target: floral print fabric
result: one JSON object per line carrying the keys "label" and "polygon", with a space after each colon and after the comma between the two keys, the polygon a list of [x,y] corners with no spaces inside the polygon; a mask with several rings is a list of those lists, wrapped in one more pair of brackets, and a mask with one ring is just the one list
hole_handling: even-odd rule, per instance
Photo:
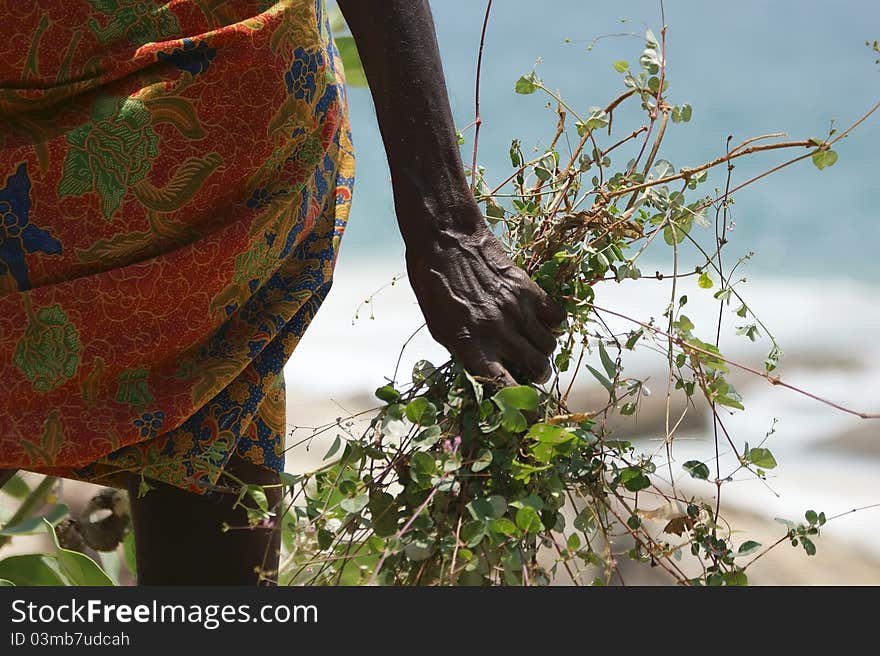
{"label": "floral print fabric", "polygon": [[350,204],[354,162],[348,126],[343,73],[320,0],[233,1],[45,0],[24,3],[0,0],[5,19],[0,24],[0,382],[0,466],[113,484],[127,471],[201,493],[214,484],[232,452],[273,470],[283,468],[283,436],[286,431],[283,367],[328,291]]}

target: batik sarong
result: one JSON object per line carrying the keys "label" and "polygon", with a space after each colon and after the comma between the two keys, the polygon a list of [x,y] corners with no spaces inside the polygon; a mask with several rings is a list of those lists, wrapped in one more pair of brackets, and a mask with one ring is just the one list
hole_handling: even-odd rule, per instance
{"label": "batik sarong", "polygon": [[210,488],[233,452],[268,468],[281,469],[286,428],[283,368],[331,286],[333,268],[348,213],[354,169],[342,69],[321,0],[284,0],[274,3],[239,0],[178,0],[166,3],[132,0],[0,0],[0,411],[0,466],[112,484],[128,471],[200,493]]}

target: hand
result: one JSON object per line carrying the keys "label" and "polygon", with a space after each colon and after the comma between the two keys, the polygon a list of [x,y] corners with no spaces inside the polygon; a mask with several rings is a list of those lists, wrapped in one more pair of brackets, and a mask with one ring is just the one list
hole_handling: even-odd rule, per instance
{"label": "hand", "polygon": [[565,312],[507,256],[498,240],[480,219],[477,229],[464,233],[440,231],[432,238],[423,239],[415,250],[411,244],[407,252],[407,265],[410,281],[424,314],[430,334],[449,350],[471,374],[493,380],[504,387],[518,384],[515,376],[540,383],[549,379],[551,371],[549,359],[557,344],[553,331],[565,318]]}

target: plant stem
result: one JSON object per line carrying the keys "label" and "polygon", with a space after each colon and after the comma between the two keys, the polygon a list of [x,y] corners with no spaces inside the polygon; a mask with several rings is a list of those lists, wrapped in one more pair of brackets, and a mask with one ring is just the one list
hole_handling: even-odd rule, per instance
{"label": "plant stem", "polygon": [[476,191],[477,161],[480,129],[482,121],[480,111],[480,88],[482,61],[486,32],[491,8],[492,4],[492,0],[488,0],[487,3],[480,39],[475,84],[475,115],[474,124],[475,128],[473,154],[471,172],[472,180],[471,185],[472,191]]}

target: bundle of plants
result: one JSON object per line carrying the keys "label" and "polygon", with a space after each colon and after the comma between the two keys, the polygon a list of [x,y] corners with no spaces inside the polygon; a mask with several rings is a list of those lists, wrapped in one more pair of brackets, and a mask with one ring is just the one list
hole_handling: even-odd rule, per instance
{"label": "bundle of plants", "polygon": [[[658,38],[649,30],[637,63],[615,62],[623,88],[606,106],[578,111],[532,71],[515,82],[519,94],[547,94],[552,112],[549,146],[528,158],[516,139],[509,150],[512,173],[492,187],[475,161],[471,170],[476,198],[514,262],[563,307],[568,318],[559,334],[552,379],[546,384],[498,388],[495,382],[470,375],[456,362],[418,362],[405,382],[394,379],[375,391],[382,404],[364,432],[354,433],[352,422],[333,422],[339,433],[321,469],[283,479],[291,494],[273,521],[283,532],[289,555],[279,576],[281,584],[534,585],[561,579],[575,583],[610,583],[618,576],[621,558],[661,569],[683,584],[738,585],[747,583],[749,565],[772,548],[789,542],[812,555],[825,515],[809,510],[802,522],[785,525],[775,544],[761,545],[726,522],[721,504],[723,487],[737,475],[764,478],[778,463],[765,443],[750,445],[730,434],[724,418],[745,408],[729,377],[735,368],[807,395],[773,375],[781,354],[778,344],[738,291],[737,269],[750,255],[724,260],[733,194],[771,173],[806,159],[821,170],[838,160],[833,146],[873,111],[842,132],[819,139],[785,140],[782,134],[761,135],[727,147],[714,160],[677,167],[662,157],[669,123],[688,123],[693,107],[669,100],[664,27]],[[669,376],[658,386],[666,396],[665,425],[660,446],[648,451],[608,429],[610,417],[637,415],[648,391],[644,380],[626,377],[622,362],[637,348],[660,352]],[[602,303],[609,285],[657,284],[644,279],[666,278],[671,291],[662,317],[631,317]],[[704,459],[676,462],[673,447],[683,415],[672,410],[674,397],[682,395],[685,408],[706,407],[715,434]],[[762,369],[733,362],[718,349],[724,316],[736,315],[736,332],[748,340],[766,339],[768,353]],[[697,327],[689,316],[679,280],[690,276],[717,300],[718,324]],[[761,174],[733,184],[733,163],[758,152],[795,153]],[[582,375],[606,397],[595,407],[572,407],[571,391]],[[648,248],[668,251],[669,271],[644,275],[638,264]],[[641,120],[625,126],[615,119],[625,105],[639,105]],[[685,493],[675,481],[683,475],[701,485],[702,492]],[[709,171],[718,169],[724,184],[708,190]],[[254,508],[254,521],[268,518],[267,508]],[[684,250],[698,266],[682,269]],[[732,461],[719,458],[720,449],[734,455]],[[629,328],[612,330],[610,319]]]}

